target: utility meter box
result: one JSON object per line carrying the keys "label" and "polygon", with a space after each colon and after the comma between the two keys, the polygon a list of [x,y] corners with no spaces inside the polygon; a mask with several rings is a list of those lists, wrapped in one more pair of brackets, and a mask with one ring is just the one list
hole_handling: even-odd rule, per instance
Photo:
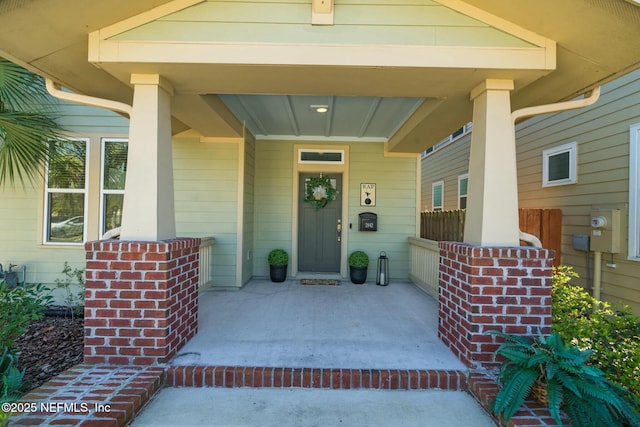
{"label": "utility meter box", "polygon": [[591,230],[590,239],[590,250],[594,252],[613,253],[620,253],[620,209],[592,209],[590,219]]}

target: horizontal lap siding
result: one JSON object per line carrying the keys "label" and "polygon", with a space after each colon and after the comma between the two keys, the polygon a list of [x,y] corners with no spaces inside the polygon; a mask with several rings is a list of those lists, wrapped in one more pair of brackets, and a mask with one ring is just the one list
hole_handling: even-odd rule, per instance
{"label": "horizontal lap siding", "polygon": [[[526,120],[516,127],[518,172],[519,206],[523,208],[562,208],[562,263],[575,267],[581,278],[574,283],[586,285],[587,263],[586,253],[573,250],[573,234],[590,234],[589,220],[592,207],[608,207],[621,209],[621,253],[612,256],[617,268],[606,267],[606,263],[611,262],[611,255],[603,255],[602,286],[602,298],[611,301],[620,301],[633,306],[636,312],[640,312],[640,263],[627,260],[628,225],[629,157],[629,127],[640,122],[640,72],[634,72],[608,84],[603,88],[601,98],[594,106],[584,109],[544,115]],[[457,176],[467,171],[470,145],[470,134],[426,157],[422,163],[422,210],[431,210],[431,183],[444,179],[444,209],[457,209]],[[578,184],[542,188],[542,150],[574,141],[578,143]]]}
{"label": "horizontal lap siding", "polygon": [[[242,276],[241,281],[243,285],[247,281],[253,276],[254,256],[254,222],[255,218],[254,214],[255,180],[255,140],[248,134],[244,146],[245,153],[244,172],[244,207],[243,240],[243,253],[240,258],[242,261]],[[249,252],[249,256],[245,255]]]}
{"label": "horizontal lap siding", "polygon": [[422,195],[421,200],[421,211],[432,210],[432,184],[440,180],[444,180],[443,210],[451,210],[458,209],[458,176],[468,172],[470,145],[470,140],[471,134],[464,136],[450,144],[433,153],[421,162],[421,191]]}
{"label": "horizontal lap siding", "polygon": [[235,143],[201,143],[196,140],[177,139],[173,141],[174,153],[173,161],[174,167],[174,182],[177,236],[198,237],[212,236],[216,239],[212,251],[212,269],[214,286],[236,286],[236,271],[238,200],[237,194],[238,178],[238,155],[239,145]]}
{"label": "horizontal lap siding", "polygon": [[[598,102],[590,108],[542,116],[528,120],[517,127],[520,200],[520,207],[560,207],[563,211],[563,263],[574,266],[581,277],[577,282],[586,286],[587,274],[586,268],[587,258],[585,253],[572,249],[573,234],[590,234],[589,220],[592,207],[621,208],[621,253],[612,256],[617,268],[606,267],[611,260],[611,255],[603,254],[602,281],[602,298],[611,301],[620,301],[633,306],[636,312],[640,312],[640,263],[627,260],[629,168],[629,127],[640,122],[640,72],[635,72],[606,85]],[[542,150],[573,141],[578,142],[578,184],[542,188]]]}
{"label": "horizontal lap siding", "polygon": [[[390,278],[407,280],[410,269],[410,250],[407,238],[416,236],[416,213],[418,200],[416,200],[416,179],[417,175],[415,158],[402,158],[384,157],[382,144],[371,144],[353,143],[350,149],[350,160],[349,214],[348,223],[353,225],[349,232],[348,251],[363,250],[370,256],[369,277],[375,279],[377,258],[382,250],[389,257]],[[358,232],[359,212],[375,212],[378,216],[378,232]],[[376,183],[376,207],[360,206],[360,183]]]}
{"label": "horizontal lap siding", "polygon": [[[27,265],[27,282],[52,285],[56,279],[62,278],[62,271],[65,260],[74,268],[85,268],[85,252],[82,245],[67,246],[53,245],[42,245],[41,227],[43,203],[42,182],[38,182],[34,186],[27,182],[24,188],[18,181],[14,189],[8,184],[0,189],[0,262],[6,271],[9,264]],[[99,137],[116,137],[127,138],[128,132],[128,119],[110,111],[103,109],[76,104],[61,102],[52,98],[52,114],[57,117],[65,132],[77,137],[91,138],[90,156],[99,158]],[[89,170],[95,182],[99,181],[99,170],[95,168]],[[95,201],[99,200],[99,195],[94,192],[89,195]]]}
{"label": "horizontal lap siding", "polygon": [[255,189],[254,200],[255,206],[254,219],[254,246],[255,250],[253,274],[259,276],[269,276],[267,258],[269,251],[275,248],[283,248],[291,255],[292,241],[292,203],[293,193],[292,189],[293,163],[293,141],[256,141],[255,156]]}
{"label": "horizontal lap siding", "polygon": [[[343,186],[349,186],[349,216],[344,221],[343,236],[348,235],[348,251],[365,250],[371,259],[369,273],[375,277],[375,267],[380,251],[385,251],[389,257],[390,274],[393,279],[408,279],[410,254],[407,238],[416,234],[416,158],[402,158],[384,157],[382,143],[346,143],[350,148],[349,183],[343,182]],[[268,276],[267,255],[272,248],[281,247],[290,251],[292,239],[292,200],[297,197],[292,194],[293,184],[293,141],[256,141],[255,242],[254,275],[259,276]],[[375,212],[378,216],[378,232],[358,232],[358,214],[362,212]],[[376,207],[360,206],[360,183],[376,183]]]}
{"label": "horizontal lap siding", "polygon": [[294,1],[262,2],[236,1],[207,1],[176,12],[113,37],[114,40],[219,42],[299,43],[362,44],[410,44],[452,46],[482,46],[527,47],[531,45],[516,37],[511,36],[484,23],[434,2],[412,1],[399,3],[388,1],[345,1],[334,5],[334,26],[310,26],[311,16],[311,2]]}

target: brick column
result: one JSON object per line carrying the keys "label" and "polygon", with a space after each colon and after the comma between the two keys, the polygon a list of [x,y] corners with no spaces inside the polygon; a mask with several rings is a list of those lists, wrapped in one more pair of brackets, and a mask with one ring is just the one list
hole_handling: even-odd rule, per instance
{"label": "brick column", "polygon": [[199,248],[200,238],[179,238],[164,241],[152,242],[140,242],[111,240],[89,242],[85,244],[87,262],[85,296],[85,324],[84,363],[122,365],[150,365],[168,362],[185,343],[197,333]]}
{"label": "brick column", "polygon": [[524,247],[482,247],[456,242],[440,242],[440,267],[439,320],[438,333],[443,342],[468,366],[473,368],[498,366],[494,361],[494,352],[498,348],[500,340],[484,333],[489,330],[499,330],[506,333],[530,336],[535,336],[538,332],[549,333],[551,324],[551,285],[553,250]]}

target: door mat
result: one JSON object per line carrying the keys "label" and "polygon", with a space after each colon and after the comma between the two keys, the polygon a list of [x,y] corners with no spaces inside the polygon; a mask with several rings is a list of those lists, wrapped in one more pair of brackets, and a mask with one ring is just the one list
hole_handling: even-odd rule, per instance
{"label": "door mat", "polygon": [[301,279],[300,282],[301,285],[320,285],[337,286],[341,285],[339,280],[327,279]]}

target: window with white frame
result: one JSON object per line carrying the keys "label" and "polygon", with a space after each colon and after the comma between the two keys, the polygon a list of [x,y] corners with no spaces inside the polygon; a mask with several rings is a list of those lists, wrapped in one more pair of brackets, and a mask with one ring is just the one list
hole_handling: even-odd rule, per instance
{"label": "window with white frame", "polygon": [[100,234],[103,235],[108,231],[121,226],[121,224],[127,162],[127,139],[102,139],[101,172],[101,198]]}
{"label": "window with white frame", "polygon": [[629,182],[629,228],[628,251],[628,258],[631,260],[640,261],[640,198],[638,194],[640,190],[640,123],[630,127],[630,139]]}
{"label": "window with white frame", "polygon": [[458,209],[466,209],[467,202],[468,180],[468,174],[463,174],[458,176]]}
{"label": "window with white frame", "polygon": [[577,183],[577,142],[573,142],[548,149],[543,150],[543,187],[563,185]]}
{"label": "window with white frame", "polygon": [[432,210],[439,211],[443,210],[443,196],[444,181],[440,181],[432,183]]}
{"label": "window with white frame", "polygon": [[45,182],[45,189],[44,242],[59,244],[83,244],[86,235],[87,175],[87,163],[89,147],[87,139],[70,139],[50,142],[51,157],[46,169]]}

